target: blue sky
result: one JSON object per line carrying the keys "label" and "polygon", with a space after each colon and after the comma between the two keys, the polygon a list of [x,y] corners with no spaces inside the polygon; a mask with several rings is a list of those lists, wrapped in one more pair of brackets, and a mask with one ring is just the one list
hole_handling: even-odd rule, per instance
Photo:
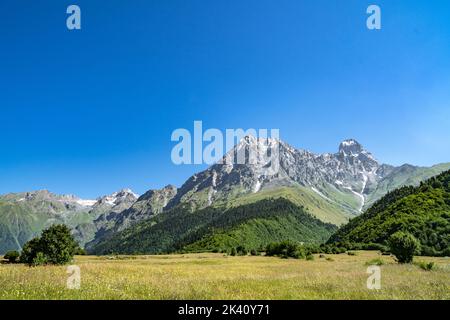
{"label": "blue sky", "polygon": [[[202,120],[205,128],[279,128],[281,138],[294,146],[317,152],[334,152],[342,139],[356,138],[382,162],[398,165],[405,163],[428,165],[450,161],[450,1],[401,0],[382,1],[340,0],[245,0],[241,1],[173,0],[157,1],[41,0],[37,1],[1,1],[0,6],[0,108],[1,115],[0,193],[45,189],[58,193],[72,193],[90,199],[128,186],[139,193],[171,183],[178,185],[203,166],[174,166],[170,159],[172,131],[177,128],[193,129],[193,120]],[[82,31],[68,31],[66,27],[66,7],[77,3],[82,9]],[[382,31],[369,31],[366,27],[366,8],[371,4],[379,4],[382,10]]]}

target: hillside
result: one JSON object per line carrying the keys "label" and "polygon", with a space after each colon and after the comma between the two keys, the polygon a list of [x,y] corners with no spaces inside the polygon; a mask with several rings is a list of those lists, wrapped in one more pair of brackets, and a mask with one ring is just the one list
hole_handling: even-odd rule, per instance
{"label": "hillside", "polygon": [[401,188],[387,194],[378,201],[362,215],[353,219],[330,238],[329,242],[374,243],[385,243],[389,236],[399,230],[408,231],[421,241],[423,255],[450,255],[450,170],[437,176],[427,180],[416,187],[409,186]]}
{"label": "hillside", "polygon": [[251,204],[229,208],[220,208],[210,207],[192,212],[182,207],[174,209],[170,211],[134,225],[121,232],[113,234],[92,247],[88,247],[89,252],[97,254],[118,253],[150,253],[171,252],[184,249],[207,250],[218,250],[225,249],[239,245],[251,248],[258,248],[274,241],[289,239],[302,242],[310,242],[319,243],[324,241],[338,228],[333,225],[324,223],[310,215],[302,208],[285,199],[281,198],[262,200]]}
{"label": "hillside", "polygon": [[98,216],[107,212],[121,212],[129,207],[137,198],[130,192],[123,190],[112,195],[103,197],[96,200],[84,200],[72,195],[60,195],[54,194],[46,190],[33,191],[35,192],[12,193],[0,196],[0,255],[10,250],[20,250],[23,244],[27,241],[40,234],[43,229],[53,224],[63,223],[72,228],[74,236],[81,245],[84,245],[85,239],[89,239],[86,234],[94,236],[95,229],[89,234],[78,231],[77,227],[87,226],[91,226],[93,222]]}

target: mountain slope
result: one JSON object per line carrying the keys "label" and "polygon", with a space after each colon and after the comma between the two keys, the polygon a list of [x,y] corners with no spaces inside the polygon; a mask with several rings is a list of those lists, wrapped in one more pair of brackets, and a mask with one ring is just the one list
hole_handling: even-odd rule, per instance
{"label": "mountain slope", "polygon": [[419,239],[422,245],[422,255],[450,255],[450,171],[447,171],[422,183],[416,187],[404,187],[389,193],[378,201],[362,215],[353,219],[330,238],[329,242],[374,243],[385,243],[389,236],[402,229],[409,232]]}
{"label": "mountain slope", "polygon": [[13,193],[0,196],[0,254],[4,253],[9,250],[20,250],[22,245],[27,241],[40,234],[41,231],[52,224],[63,223],[71,227],[76,238],[83,245],[83,236],[75,230],[78,226],[91,225],[93,221],[102,213],[109,212],[115,208],[120,212],[127,208],[136,200],[135,196],[126,195],[128,201],[115,204],[111,202],[103,203],[103,198],[96,200],[84,200],[72,195],[57,195],[45,190],[40,191],[19,193]]}
{"label": "mountain slope", "polygon": [[[123,231],[112,235],[89,249],[89,251],[96,254],[119,253],[146,253],[171,252],[176,250],[187,249],[192,245],[203,250],[214,249],[224,249],[238,243],[243,246],[255,248],[274,241],[289,239],[308,242],[324,242],[336,229],[334,225],[324,223],[308,214],[300,207],[285,199],[267,199],[255,203],[231,208],[220,208],[210,207],[195,211],[180,207],[131,226]],[[217,242],[215,237],[220,234],[226,236],[227,240]]]}
{"label": "mountain slope", "polygon": [[229,201],[216,204],[216,206],[236,207],[257,202],[266,199],[277,199],[282,198],[290,201],[296,205],[303,208],[309,213],[320,220],[326,223],[330,223],[338,226],[346,223],[352,215],[347,214],[335,203],[328,201],[309,188],[298,185],[297,186],[287,187],[282,187],[262,190],[257,193],[251,193]]}

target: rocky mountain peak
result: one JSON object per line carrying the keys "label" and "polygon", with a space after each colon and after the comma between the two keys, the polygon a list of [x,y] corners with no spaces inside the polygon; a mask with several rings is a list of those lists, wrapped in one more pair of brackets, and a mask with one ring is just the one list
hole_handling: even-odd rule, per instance
{"label": "rocky mountain peak", "polygon": [[339,151],[340,153],[344,153],[347,155],[354,155],[359,154],[364,151],[365,151],[363,147],[359,142],[354,139],[347,139],[340,143],[339,147]]}
{"label": "rocky mountain peak", "polygon": [[133,192],[132,190],[128,189],[123,189],[119,191],[118,191],[106,196],[99,198],[96,204],[97,206],[106,204],[112,206],[118,205],[125,202],[130,203],[134,202],[138,199],[138,195]]}

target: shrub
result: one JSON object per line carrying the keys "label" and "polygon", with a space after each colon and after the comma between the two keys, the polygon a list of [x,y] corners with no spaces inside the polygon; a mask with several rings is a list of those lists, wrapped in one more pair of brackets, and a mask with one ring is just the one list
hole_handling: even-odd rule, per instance
{"label": "shrub", "polygon": [[356,256],[357,254],[355,252],[349,251],[346,253],[350,256]]}
{"label": "shrub", "polygon": [[37,252],[35,257],[33,259],[31,263],[32,266],[37,266],[44,265],[48,264],[49,261],[44,253],[40,252]]}
{"label": "shrub", "polygon": [[298,259],[306,256],[305,248],[303,246],[299,246],[298,244],[288,240],[282,242],[269,244],[266,248],[266,256],[278,256],[284,258],[294,258]]}
{"label": "shrub", "polygon": [[375,265],[379,266],[384,265],[384,261],[379,258],[376,258],[371,260],[367,262],[366,261],[366,265],[371,266],[371,265]]}
{"label": "shrub", "polygon": [[257,256],[258,254],[258,252],[254,249],[253,248],[250,252],[251,255],[253,256]]}
{"label": "shrub", "polygon": [[308,254],[306,257],[306,260],[310,261],[314,260],[314,256],[312,254]]}
{"label": "shrub", "polygon": [[233,247],[231,250],[230,256],[231,255],[232,256],[236,256],[237,252],[236,253],[236,248]]}
{"label": "shrub", "polygon": [[4,258],[5,259],[9,261],[9,263],[16,263],[18,260],[20,256],[19,252],[17,251],[7,251],[9,252],[5,253]]}
{"label": "shrub", "polygon": [[236,249],[237,254],[240,256],[246,256],[248,254],[248,250],[244,247],[242,246],[238,246]]}
{"label": "shrub", "polygon": [[79,248],[72,236],[69,228],[64,225],[54,225],[43,231],[40,238],[35,238],[26,243],[23,247],[21,256],[20,257],[20,261],[34,266],[45,264],[51,264],[62,265],[70,262]]}
{"label": "shrub", "polygon": [[398,231],[392,235],[389,239],[390,250],[396,257],[399,263],[411,263],[413,259],[414,254],[418,253],[420,250],[420,242],[412,235],[406,232]]}
{"label": "shrub", "polygon": [[434,262],[430,262],[428,263],[420,261],[421,262],[415,262],[414,264],[423,270],[427,271],[431,271],[435,269],[435,265]]}
{"label": "shrub", "polygon": [[[78,247],[75,251],[75,253],[73,254],[78,255],[87,255],[87,254],[86,250],[80,247]],[[136,252],[135,254],[137,254]]]}

